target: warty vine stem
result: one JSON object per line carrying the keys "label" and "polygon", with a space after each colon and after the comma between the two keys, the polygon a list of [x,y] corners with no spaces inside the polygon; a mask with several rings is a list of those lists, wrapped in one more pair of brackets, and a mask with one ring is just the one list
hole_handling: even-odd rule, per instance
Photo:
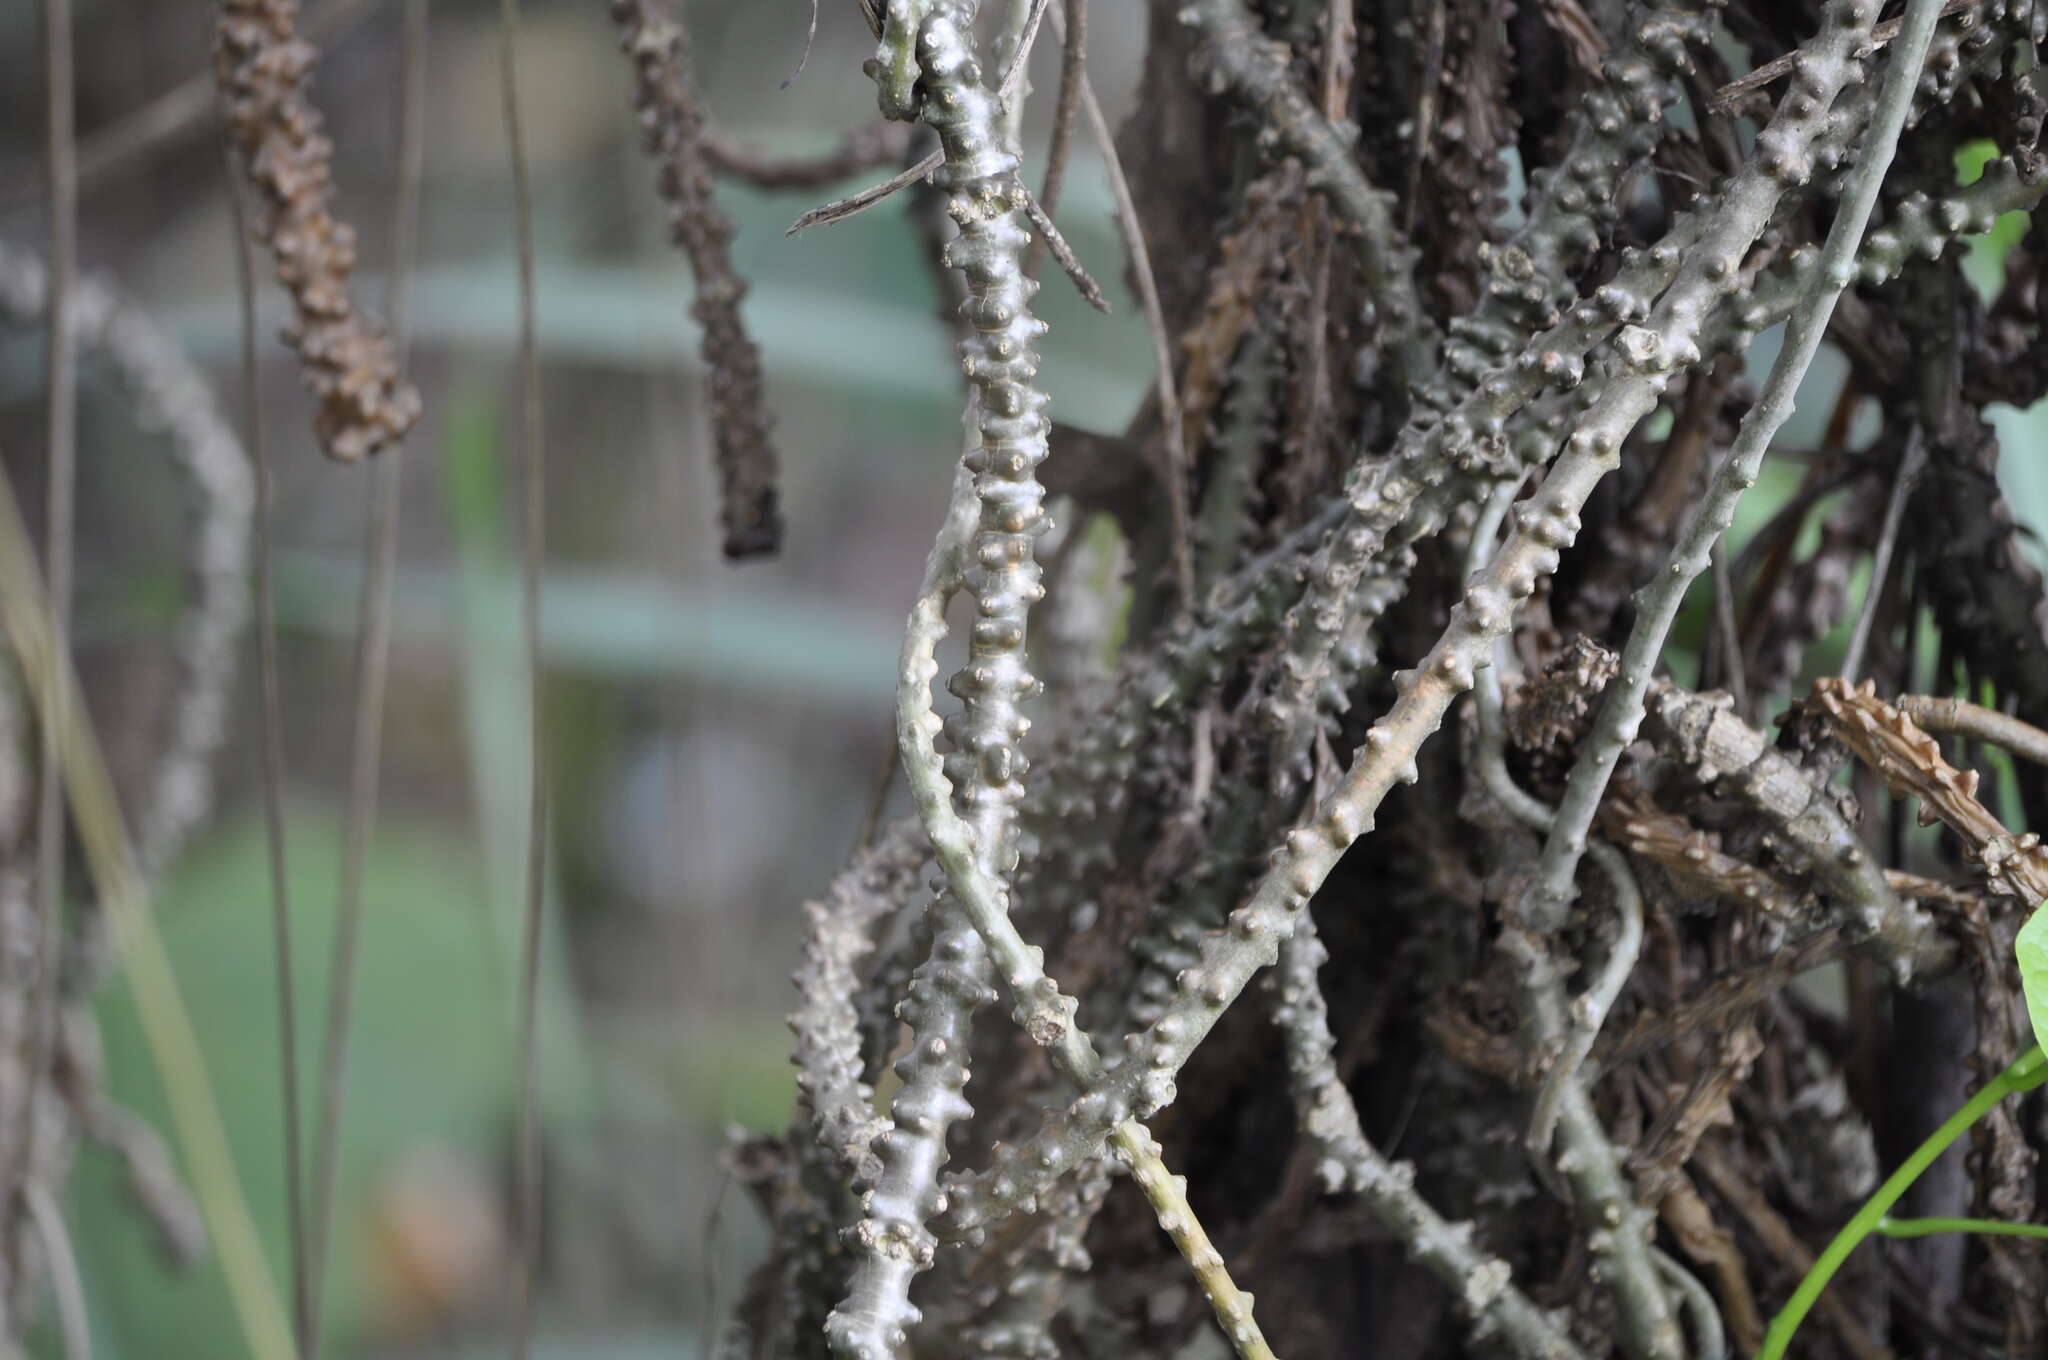
{"label": "warty vine stem", "polygon": [[[1819,348],[1841,292],[1857,277],[1856,254],[1895,150],[1941,7],[1930,0],[1914,0],[1884,81],[1872,129],[1857,160],[1816,268],[1788,323],[1784,343],[1757,403],[1748,414],[1708,493],[1658,577],[1635,596],[1637,618],[1622,653],[1619,674],[1607,686],[1600,712],[1575,764],[1544,847],[1536,878],[1516,913],[1538,934],[1556,930],[1574,893],[1573,878],[1594,819],[1617,762],[1639,730],[1655,665],[1692,581],[1709,568],[1711,549],[1728,527],[1742,493],[1754,484],[1773,437],[1792,412],[1797,390]],[[1860,0],[1841,5],[1835,13],[1866,28],[1875,16],[1875,4]],[[1806,97],[1797,84],[1787,102]]]}

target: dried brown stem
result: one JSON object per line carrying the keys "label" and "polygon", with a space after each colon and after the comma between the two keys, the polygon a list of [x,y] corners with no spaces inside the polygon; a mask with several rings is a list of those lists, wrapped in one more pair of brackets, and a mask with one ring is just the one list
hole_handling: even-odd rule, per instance
{"label": "dried brown stem", "polygon": [[686,30],[655,0],[611,0],[610,11],[636,75],[635,102],[646,148],[659,166],[659,192],[668,205],[672,239],[688,259],[697,284],[691,313],[703,328],[702,353],[708,368],[724,555],[734,561],[778,552],[783,528],[777,485],[777,456],[771,439],[760,353],[739,312],[747,287],[734,268],[729,247],[735,228],[716,202],[713,158],[704,150],[705,120],[699,93],[690,71]]}
{"label": "dried brown stem", "polygon": [[714,129],[706,129],[699,140],[705,160],[720,174],[745,181],[756,188],[770,191],[815,189],[881,166],[900,163],[913,130],[903,123],[879,122],[847,132],[834,147],[813,155],[777,156],[737,141]]}
{"label": "dried brown stem", "polygon": [[296,32],[297,0],[221,0],[215,28],[215,73],[230,142],[264,206],[255,230],[275,258],[277,274],[294,301],[294,318],[283,337],[300,358],[303,376],[319,400],[313,428],[328,456],[347,462],[361,460],[400,439],[418,419],[422,407],[417,390],[402,377],[391,339],[349,297],[349,279],[356,262],[355,232],[333,215],[332,146],[306,93],[317,57],[316,49]]}
{"label": "dried brown stem", "polygon": [[2031,904],[2048,898],[2048,851],[2035,833],[2013,836],[1975,796],[1980,780],[1976,771],[1959,771],[1948,763],[1935,740],[1916,725],[1911,717],[1876,696],[1874,683],[1853,687],[1838,679],[1817,680],[1809,705],[1826,717],[1835,736],[1884,779],[1895,795],[1916,797],[1925,805],[1920,815],[1923,825],[1938,819],[1957,833],[1996,889],[2016,895]]}
{"label": "dried brown stem", "polygon": [[[1043,181],[1036,200],[1045,216],[1055,219],[1061,199],[1085,73],[1088,0],[1063,0],[1062,62],[1052,129],[1048,145]],[[1024,268],[1027,277],[1037,278],[1043,240],[1033,242],[1027,249]]]}

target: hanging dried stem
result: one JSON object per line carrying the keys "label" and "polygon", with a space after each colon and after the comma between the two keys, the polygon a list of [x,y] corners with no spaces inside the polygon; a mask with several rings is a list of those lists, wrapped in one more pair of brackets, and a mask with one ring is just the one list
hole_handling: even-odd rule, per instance
{"label": "hanging dried stem", "polygon": [[278,278],[292,296],[295,315],[283,338],[300,357],[304,379],[319,400],[313,427],[324,452],[343,462],[359,461],[400,439],[418,419],[422,406],[416,389],[402,377],[391,340],[349,297],[349,277],[356,263],[354,231],[333,216],[332,146],[306,93],[317,58],[316,49],[296,32],[297,0],[220,0],[215,29],[215,72],[228,135],[264,208],[256,230],[274,256]]}
{"label": "hanging dried stem", "polygon": [[688,259],[697,284],[691,312],[703,329],[702,352],[709,372],[711,420],[720,488],[720,516],[725,557],[736,560],[778,552],[783,528],[777,485],[777,456],[772,443],[759,348],[749,336],[739,309],[747,288],[734,269],[729,248],[735,228],[716,201],[714,164],[705,147],[705,120],[699,92],[690,72],[688,34],[657,0],[611,0],[610,11],[636,75],[635,103],[646,149],[659,166],[659,190],[668,207],[672,238]]}

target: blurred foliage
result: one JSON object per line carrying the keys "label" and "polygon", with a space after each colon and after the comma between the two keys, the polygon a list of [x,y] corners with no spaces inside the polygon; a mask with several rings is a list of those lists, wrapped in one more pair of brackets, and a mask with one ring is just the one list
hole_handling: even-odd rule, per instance
{"label": "blurred foliage", "polygon": [[[330,1315],[340,1337],[363,1338],[391,1308],[393,1254],[379,1258],[375,1217],[409,1156],[428,1153],[449,1157],[488,1184],[517,1080],[512,1049],[505,1041],[505,982],[492,946],[481,865],[453,829],[393,824],[380,833],[366,875],[360,999],[344,1135]],[[268,929],[269,887],[260,819],[244,814],[217,828],[185,856],[159,896],[160,924],[214,1071],[223,1113],[256,1217],[278,1259],[283,1260],[283,1201],[274,974]],[[75,1191],[78,1249],[94,1312],[97,1353],[104,1358],[232,1355],[241,1343],[223,1284],[209,1262],[183,1276],[166,1274],[108,1156],[94,1151],[83,1160]],[[326,959],[340,846],[339,817],[296,798],[288,845],[301,1014],[318,1017],[326,1003]],[[116,981],[104,994],[100,1010],[110,1085],[122,1100],[161,1129],[165,1108],[125,985]],[[302,1063],[305,1109],[316,1095],[317,1073]]]}

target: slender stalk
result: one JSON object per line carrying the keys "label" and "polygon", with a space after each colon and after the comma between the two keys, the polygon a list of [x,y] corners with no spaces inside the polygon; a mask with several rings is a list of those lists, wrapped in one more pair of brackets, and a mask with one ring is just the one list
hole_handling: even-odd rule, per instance
{"label": "slender stalk", "polygon": [[1917,424],[1910,433],[1894,480],[1878,542],[1872,556],[1869,584],[1838,673],[1843,679],[1853,682],[1861,672],[1903,520],[1905,505],[1926,464],[1925,438]]}
{"label": "slender stalk", "polygon": [[544,556],[545,468],[536,307],[537,282],[531,180],[522,120],[517,54],[521,0],[500,0],[499,49],[502,108],[514,183],[518,270],[521,413],[520,544],[523,653],[530,714],[530,764],[519,1004],[520,1089],[516,1162],[518,1245],[513,1331],[514,1360],[526,1360],[532,1345],[533,1300],[541,1246],[542,1173],[538,1126],[539,1039],[538,988],[545,877],[547,790],[545,711],[540,658],[541,573]]}
{"label": "slender stalk", "polygon": [[[1538,935],[1556,931],[1574,894],[1574,875],[1613,771],[1641,724],[1657,660],[1692,581],[1709,568],[1713,546],[1730,525],[1739,497],[1755,483],[1772,439],[1792,412],[1798,388],[1819,348],[1841,293],[1857,276],[1856,255],[1893,155],[1940,12],[1937,0],[1915,0],[1884,79],[1873,122],[1804,295],[1788,322],[1783,348],[1702,504],[1686,527],[1659,577],[1636,595],[1637,618],[1622,653],[1619,673],[1606,689],[1599,714],[1575,764],[1531,885],[1517,904],[1516,918]],[[1876,15],[1870,0],[1836,0],[1829,10],[1830,29],[1801,80],[1811,86],[1820,71],[1818,91],[1803,86],[1788,106],[1840,89]],[[1812,172],[1781,140],[1771,141],[1780,119],[1759,140],[1759,157],[1744,174],[1749,189],[1774,199],[1784,183]],[[1724,278],[1733,275],[1737,260],[1708,256]],[[1644,349],[1661,348],[1659,337],[1640,332]],[[1746,186],[1731,188],[1731,199]]]}
{"label": "slender stalk", "polygon": [[1771,1324],[1756,1360],[1782,1360],[1801,1322],[1854,1249],[1885,1222],[1890,1209],[1927,1168],[1966,1131],[2008,1095],[2031,1090],[2048,1080],[2048,1059],[2038,1045],[2028,1050],[1974,1095],[1918,1147],[1874,1193],[1829,1244]]}
{"label": "slender stalk", "polygon": [[65,1360],[91,1360],[92,1352],[88,1311],[73,1241],[54,1197],[46,1186],[32,1185],[25,1190],[25,1202],[48,1264]]}
{"label": "slender stalk", "polygon": [[1882,1235],[1898,1238],[1910,1238],[1947,1233],[1965,1233],[1990,1236],[2009,1236],[2048,1239],[2048,1225],[2010,1222],[1972,1218],[1938,1217],[1899,1219],[1884,1217],[1879,1220],[1875,1230]]}
{"label": "slender stalk", "polygon": [[[1055,221],[1062,195],[1080,96],[1080,84],[1085,73],[1088,0],[1062,0],[1064,8],[1055,19],[1062,42],[1062,62],[1052,130],[1049,140],[1038,202],[1047,217]],[[1027,249],[1024,266],[1026,277],[1037,278],[1044,242],[1035,240]]]}
{"label": "slender stalk", "polygon": [[[45,568],[54,636],[47,662],[52,669],[69,664],[75,519],[77,401],[76,338],[77,167],[74,140],[74,74],[71,0],[43,0],[41,11],[45,92],[45,165],[49,246],[45,323],[47,455],[46,544]],[[0,1202],[14,1222],[20,1195],[33,1183],[38,1105],[55,1050],[62,949],[66,827],[63,783],[57,776],[67,757],[62,746],[70,715],[62,710],[64,691],[53,671],[44,677],[44,693],[57,697],[58,708],[45,713],[39,736],[39,775],[36,827],[34,979],[27,1012],[26,1071],[13,1144],[14,1156]]]}
{"label": "slender stalk", "polygon": [[[351,734],[350,777],[343,824],[343,847],[329,975],[318,1112],[315,1123],[309,1249],[311,1334],[303,1353],[314,1360],[321,1351],[320,1319],[337,1181],[363,904],[363,877],[377,812],[405,447],[402,439],[373,464],[370,474],[370,515],[364,542]],[[398,192],[393,212],[394,253],[385,308],[401,367],[408,355],[408,287],[414,263],[425,145],[424,118],[428,0],[406,0],[401,38],[398,168]]]}
{"label": "slender stalk", "polygon": [[[1153,352],[1162,441],[1161,481],[1168,503],[1169,551],[1181,610],[1192,610],[1196,601],[1192,527],[1188,487],[1189,463],[1182,406],[1175,377],[1173,341],[1168,333],[1161,300],[1137,208],[1115,146],[1114,135],[1085,70],[1079,76],[1081,106],[1102,159],[1115,207],[1115,220],[1130,258],[1131,278],[1139,298]],[[1055,28],[1064,32],[1064,22],[1055,10]]]}
{"label": "slender stalk", "polygon": [[227,182],[234,239],[240,322],[240,351],[247,427],[245,439],[255,475],[254,544],[260,685],[259,760],[278,1005],[278,1041],[288,1240],[295,1344],[301,1357],[312,1354],[316,1327],[309,1268],[299,1070],[297,1008],[289,898],[284,804],[286,772],[274,581],[272,470],[265,436],[256,336],[255,273],[242,188],[230,165]]}

